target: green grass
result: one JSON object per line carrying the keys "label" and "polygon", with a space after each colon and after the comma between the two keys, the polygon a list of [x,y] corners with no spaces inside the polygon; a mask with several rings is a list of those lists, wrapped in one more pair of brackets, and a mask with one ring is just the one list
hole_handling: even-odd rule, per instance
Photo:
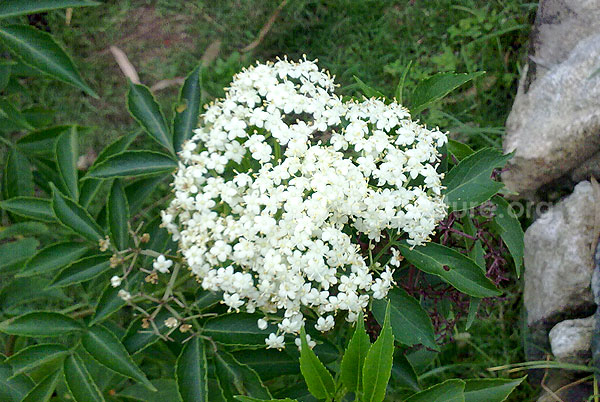
{"label": "green grass", "polygon": [[[251,52],[241,54],[241,49],[256,39],[261,28],[280,4],[280,0],[156,0],[112,0],[99,7],[75,9],[70,25],[66,25],[64,11],[51,12],[45,18],[49,29],[73,56],[84,77],[100,95],[98,101],[87,97],[67,85],[41,77],[21,79],[20,83],[31,90],[28,98],[17,99],[22,107],[42,105],[54,110],[56,123],[74,122],[92,127],[84,139],[82,152],[96,153],[111,140],[136,128],[125,107],[127,82],[108,49],[112,44],[122,49],[136,68],[143,83],[150,86],[161,80],[183,77],[197,64],[207,48],[217,40],[222,41],[219,55],[204,72],[204,100],[220,96],[234,73],[255,60],[271,60],[278,56],[318,58],[321,66],[337,76],[340,94],[359,95],[353,76],[357,76],[367,84],[391,96],[404,69],[412,61],[406,87],[409,94],[419,80],[438,72],[449,71],[465,72],[486,71],[485,75],[432,107],[422,117],[427,124],[436,125],[475,147],[501,146],[504,123],[512,104],[522,63],[525,59],[528,34],[535,11],[535,3],[515,0],[289,0],[262,43]],[[434,379],[478,377],[488,367],[524,361],[520,336],[520,293],[517,285],[509,290],[507,299],[471,328],[469,342],[456,342],[447,346],[433,364],[438,370]],[[179,89],[174,86],[155,93],[168,116]],[[531,401],[535,393],[523,384],[510,400]]]}
{"label": "green grass", "polygon": [[[95,128],[84,144],[95,151],[108,141],[135,127],[123,104],[127,83],[108,49],[112,44],[124,50],[137,70],[143,83],[151,85],[161,80],[184,76],[198,61],[210,44],[220,39],[221,47],[218,58],[205,72],[207,98],[223,95],[221,89],[239,68],[256,60],[266,60],[281,56],[318,58],[321,65],[337,76],[341,94],[358,94],[354,74],[371,86],[391,96],[406,64],[414,62],[407,81],[409,93],[418,80],[440,71],[486,71],[487,75],[461,89],[450,98],[429,110],[424,119],[429,125],[438,125],[476,146],[500,145],[505,119],[512,103],[535,4],[519,0],[478,1],[474,0],[421,0],[417,1],[365,0],[292,0],[286,5],[261,44],[250,53],[239,54],[240,49],[252,42],[279,4],[276,0],[170,1],[113,0],[100,7],[75,9],[70,25],[66,25],[63,11],[52,12],[46,18],[49,28],[73,55],[83,75],[101,95],[100,101],[78,95],[76,90],[54,81],[37,78],[26,81],[24,85],[34,89],[35,98],[23,100],[24,104],[43,104],[55,110],[58,120],[64,122],[82,122]],[[168,112],[177,93],[177,87],[171,87],[156,93]]]}

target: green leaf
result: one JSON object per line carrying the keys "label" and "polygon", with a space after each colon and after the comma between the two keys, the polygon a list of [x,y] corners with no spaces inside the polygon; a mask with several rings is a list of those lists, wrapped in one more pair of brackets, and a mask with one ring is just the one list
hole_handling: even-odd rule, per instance
{"label": "green leaf", "polygon": [[66,383],[69,390],[76,402],[105,402],[104,398],[88,371],[82,359],[77,354],[72,354],[65,359],[65,360],[63,369]]}
{"label": "green leaf", "polygon": [[127,248],[129,243],[129,220],[130,218],[128,202],[123,187],[121,180],[118,179],[113,181],[113,185],[109,194],[107,205],[107,211],[109,227],[112,242],[118,250],[123,250]]}
{"label": "green leaf", "polygon": [[0,245],[0,272],[4,273],[18,268],[36,253],[36,250],[39,244],[37,240],[33,238],[27,238]]}
{"label": "green leaf", "polygon": [[82,79],[72,61],[67,54],[51,35],[27,25],[9,25],[0,28],[0,39],[5,46],[22,60],[26,64],[54,78],[81,89],[89,95],[95,98],[99,97]]}
{"label": "green leaf", "polygon": [[282,375],[293,374],[299,374],[298,358],[290,356],[287,352],[271,349],[252,349],[237,351],[232,354],[236,360],[252,369],[265,381]]}
{"label": "green leaf", "polygon": [[60,337],[75,331],[80,331],[84,329],[83,325],[77,321],[65,315],[59,313],[46,311],[32,312],[16,317],[10,319],[0,323],[0,332],[13,335],[32,337]]}
{"label": "green leaf", "polygon": [[392,377],[395,381],[395,388],[402,389],[409,389],[413,391],[420,391],[419,381],[416,373],[413,367],[404,354],[398,352],[394,358],[392,369]]}
{"label": "green leaf", "polygon": [[14,149],[10,150],[6,159],[5,169],[3,173],[3,190],[4,198],[8,199],[21,196],[32,196],[34,193],[34,183],[30,165],[26,157],[20,152]]}
{"label": "green leaf", "polygon": [[134,400],[144,402],[181,402],[178,395],[175,381],[171,379],[161,379],[150,380],[151,382],[158,391],[154,392],[150,391],[141,384],[135,384],[119,392],[115,397],[123,398],[126,400]]}
{"label": "green leaf", "polygon": [[462,292],[475,297],[494,297],[502,294],[496,287],[484,274],[476,263],[466,256],[453,249],[434,243],[429,243],[424,246],[417,246],[412,249],[404,244],[400,244],[399,247],[402,254],[408,261],[419,269],[425,272],[439,277]]}
{"label": "green leaf", "polygon": [[[128,352],[133,355],[142,351],[156,342],[161,338],[153,332],[143,328],[142,325],[144,317],[140,317],[131,323],[121,341]],[[166,309],[162,309],[155,315],[154,322],[160,334],[166,335],[170,330],[165,324],[165,320],[173,315]]]}
{"label": "green leaf", "polygon": [[335,385],[333,377],[310,348],[307,343],[305,330],[303,326],[300,335],[301,342],[300,359],[300,369],[310,392],[314,396],[319,399],[333,398],[335,391]]}
{"label": "green leaf", "polygon": [[443,98],[448,94],[464,84],[486,73],[484,72],[477,72],[468,74],[462,73],[440,73],[419,82],[412,94],[411,99],[411,112],[416,115],[428,107],[433,103]]}
{"label": "green leaf", "polygon": [[0,91],[4,90],[9,82],[10,81],[12,65],[16,63],[14,63],[9,61],[0,61]]}
{"label": "green leaf", "polygon": [[449,153],[455,156],[459,161],[469,156],[475,152],[467,145],[463,143],[450,139],[448,139],[447,148]]}
{"label": "green leaf", "polygon": [[364,318],[361,314],[357,321],[355,330],[342,359],[341,366],[341,381],[348,390],[356,393],[362,390],[362,376],[364,361],[371,346],[370,340],[364,328]]}
{"label": "green leaf", "polygon": [[259,399],[241,395],[234,396],[234,397],[237,401],[244,402],[298,402],[297,400],[293,400],[289,398],[281,399]]}
{"label": "green leaf", "polygon": [[0,227],[0,240],[10,239],[19,236],[30,236],[43,235],[48,233],[48,228],[45,224],[37,222],[19,222],[4,228]]}
{"label": "green leaf", "polygon": [[155,191],[157,187],[168,175],[161,175],[145,178],[130,183],[124,188],[130,209],[130,214],[135,214],[140,211],[145,202],[147,202],[150,195]]}
{"label": "green leaf", "polygon": [[50,200],[32,197],[14,197],[0,202],[0,208],[23,217],[50,223],[56,222],[56,218],[53,213]]}
{"label": "green leaf", "polygon": [[452,211],[459,211],[469,209],[477,206],[488,200],[502,188],[503,184],[491,179],[491,175],[494,168],[503,167],[512,156],[512,154],[503,155],[501,151],[490,148],[485,148],[465,158],[447,174],[442,183],[446,187],[445,194],[445,201]]}
{"label": "green leaf", "polygon": [[42,380],[27,394],[21,402],[48,402],[52,396],[61,378],[62,370],[59,369]]}
{"label": "green leaf", "polygon": [[172,172],[176,169],[179,164],[169,156],[161,153],[150,151],[126,151],[119,154],[113,155],[103,162],[92,167],[88,172],[88,176],[94,178],[105,178],[153,175]]}
{"label": "green leaf", "polygon": [[506,400],[507,398],[520,383],[524,381],[526,377],[524,377],[517,379],[501,379],[497,378],[493,379],[482,379],[466,380],[464,391],[465,402],[501,402]]}
{"label": "green leaf", "polygon": [[204,342],[199,337],[192,337],[184,346],[177,360],[175,368],[175,374],[178,392],[183,402],[208,402],[207,369],[207,362]]}
{"label": "green leaf", "polygon": [[356,76],[352,76],[356,82],[358,86],[366,97],[369,98],[385,98],[385,95],[379,91],[371,87],[366,84]]}
{"label": "green leaf", "polygon": [[215,365],[215,372],[220,386],[223,391],[223,394],[228,401],[234,401],[234,396],[239,394],[246,395],[257,398],[270,399],[271,397],[270,393],[264,385],[255,371],[246,366],[241,364],[227,352],[220,351],[214,355]]}
{"label": "green leaf", "polygon": [[24,375],[20,375],[13,377],[11,368],[2,363],[0,366],[0,400],[3,402],[20,402],[25,395],[34,387],[34,384],[30,378]]}
{"label": "green leaf", "polygon": [[84,0],[36,0],[32,1],[14,0],[3,0],[0,4],[0,18],[14,17],[20,15],[36,14],[41,12],[63,8],[87,6],[94,6],[102,4],[94,1]]}
{"label": "green leaf", "polygon": [[472,298],[474,297],[470,298],[469,308],[465,330],[469,330],[473,323],[477,315],[478,310],[481,302],[481,298]]}
{"label": "green leaf", "polygon": [[[101,151],[94,163],[96,165],[101,163],[109,157],[125,151],[137,136],[139,132],[136,132],[131,134],[122,136],[106,147]],[[89,178],[84,180],[82,185],[80,198],[79,202],[84,208],[88,208],[91,202],[99,192],[102,186],[105,181],[102,179],[95,179]]]}
{"label": "green leaf", "polygon": [[104,238],[103,230],[93,219],[87,211],[81,206],[71,199],[61,194],[51,183],[52,193],[52,208],[57,219],[62,225],[85,238],[97,244],[100,239]]}
{"label": "green leaf", "polygon": [[393,287],[389,292],[386,300],[373,300],[372,307],[372,311],[375,317],[380,324],[384,322],[387,306],[389,300],[391,324],[392,330],[396,341],[409,346],[417,344],[421,344],[431,349],[439,351],[439,347],[435,341],[435,332],[430,317],[421,306],[420,303],[399,287]]}
{"label": "green leaf", "polygon": [[257,320],[262,316],[246,313],[232,313],[219,316],[207,321],[203,330],[203,335],[211,337],[215,341],[227,345],[245,345],[249,346],[258,345],[265,346],[265,339],[271,333],[276,331],[276,327],[270,325],[264,330],[260,330],[257,325]]}
{"label": "green leaf", "polygon": [[77,161],[79,154],[79,147],[76,127],[72,126],[70,130],[59,135],[55,144],[55,154],[62,191],[75,201],[77,201],[79,197],[77,166]]}
{"label": "green leaf", "polygon": [[145,375],[135,364],[124,347],[116,336],[104,327],[100,325],[94,325],[85,332],[81,338],[82,346],[97,362],[110,369],[122,375],[133,379],[143,384],[149,389],[155,391],[154,387],[148,380]]}
{"label": "green leaf", "polygon": [[93,325],[104,320],[114,313],[122,308],[126,303],[122,298],[118,296],[119,288],[112,287],[110,283],[107,283],[101,295],[95,308],[95,312],[89,325]]}
{"label": "green leaf", "polygon": [[390,310],[389,302],[385,312],[385,318],[384,323],[378,338],[369,350],[365,359],[363,371],[363,393],[362,402],[382,402],[385,397],[387,385],[390,379],[393,362],[394,344],[394,337],[390,322]]}
{"label": "green leaf", "polygon": [[176,152],[181,151],[181,145],[192,136],[192,132],[197,126],[200,113],[201,93],[200,71],[201,67],[197,66],[187,77],[181,89],[179,96],[179,104],[175,111],[173,124],[174,148]]}
{"label": "green leaf", "polygon": [[33,130],[34,128],[21,113],[15,107],[12,103],[5,99],[0,99],[0,117],[6,118],[10,123],[14,124],[15,128],[29,130]]}
{"label": "green leaf", "polygon": [[222,300],[222,292],[215,292],[206,290],[199,288],[196,293],[195,298],[193,305],[196,308],[201,311],[213,306],[218,303]]}
{"label": "green leaf", "polygon": [[506,245],[514,261],[517,276],[520,277],[523,265],[524,247],[524,233],[520,223],[516,216],[516,215],[510,204],[503,198],[499,196],[493,196],[492,201],[496,206],[494,221],[501,229],[500,235],[503,241]]}
{"label": "green leaf", "polygon": [[89,178],[89,179],[82,180],[81,190],[80,188],[79,204],[84,208],[89,210],[90,205],[93,200],[97,197],[102,189],[102,186],[108,181],[101,179],[93,179]]}
{"label": "green leaf", "polygon": [[62,287],[86,281],[94,278],[111,269],[110,264],[110,255],[95,255],[81,259],[71,264],[58,273],[54,278],[50,284],[51,287]]}
{"label": "green leaf", "polygon": [[11,309],[16,308],[25,303],[30,303],[37,300],[44,299],[46,303],[53,301],[57,301],[68,302],[69,300],[61,290],[57,289],[46,290],[49,280],[39,277],[31,277],[29,278],[16,278],[5,285],[0,291],[0,305],[5,313]]}
{"label": "green leaf", "polygon": [[465,402],[465,399],[463,391],[465,388],[465,382],[457,379],[451,379],[439,384],[437,384],[425,390],[415,394],[404,401],[406,402]]}
{"label": "green leaf", "polygon": [[400,80],[396,88],[395,94],[396,100],[399,104],[403,105],[404,103],[403,92],[404,92],[405,82],[412,65],[413,61],[414,60],[410,60],[403,72]]}
{"label": "green leaf", "polygon": [[82,256],[88,251],[88,247],[84,244],[67,241],[53,244],[48,246],[41,250],[29,260],[21,272],[16,277],[22,277],[36,275],[53,271],[63,267],[75,261]]}
{"label": "green leaf", "polygon": [[130,86],[127,96],[127,106],[130,113],[138,123],[151,137],[170,151],[174,155],[172,140],[172,136],[169,130],[164,116],[159,105],[150,91],[146,86],[135,84],[130,82]]}
{"label": "green leaf", "polygon": [[4,363],[11,365],[13,371],[13,375],[17,375],[36,368],[48,362],[61,358],[63,358],[69,354],[69,350],[64,346],[60,344],[35,344],[37,345],[30,346],[9,357]]}

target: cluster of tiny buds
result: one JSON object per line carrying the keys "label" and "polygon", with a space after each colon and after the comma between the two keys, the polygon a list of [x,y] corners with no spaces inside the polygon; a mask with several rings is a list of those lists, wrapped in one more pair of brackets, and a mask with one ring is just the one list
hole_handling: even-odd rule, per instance
{"label": "cluster of tiny buds", "polygon": [[[172,234],[187,265],[205,290],[223,293],[223,301],[232,311],[262,312],[265,317],[257,322],[258,327],[265,330],[272,321],[278,328],[265,339],[268,348],[284,348],[284,334],[298,334],[304,324],[306,309],[316,312],[316,330],[329,332],[335,325],[335,317],[340,314],[353,323],[372,298],[382,299],[394,283],[393,271],[403,259],[395,249],[384,264],[364,255],[356,239],[367,239],[372,248],[390,232],[414,246],[428,242],[438,223],[447,213],[441,192],[443,174],[438,172],[440,156],[438,149],[446,143],[447,135],[437,130],[430,130],[411,119],[408,110],[397,103],[373,99],[345,102],[333,92],[336,86],[333,76],[305,58],[297,62],[282,60],[257,65],[236,74],[225,98],[209,104],[194,135],[182,148],[179,167],[173,182],[174,199],[161,214],[163,226]],[[155,273],[169,273],[173,262],[160,255],[153,264]]]}

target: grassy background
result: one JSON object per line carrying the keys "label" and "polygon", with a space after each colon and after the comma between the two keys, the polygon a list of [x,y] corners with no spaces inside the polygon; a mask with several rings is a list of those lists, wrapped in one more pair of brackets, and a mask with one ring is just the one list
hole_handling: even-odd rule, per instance
{"label": "grassy background", "polygon": [[[475,147],[500,146],[504,122],[512,104],[522,63],[525,57],[529,29],[537,4],[521,0],[289,0],[260,44],[248,53],[243,48],[253,42],[280,4],[281,0],[155,0],[112,0],[99,7],[75,10],[69,25],[65,23],[65,12],[53,12],[46,15],[39,24],[51,31],[73,56],[83,75],[99,93],[100,99],[94,100],[61,83],[40,77],[24,80],[20,83],[31,89],[29,97],[20,100],[21,106],[44,105],[55,111],[57,123],[75,122],[92,127],[85,139],[83,151],[93,155],[114,138],[134,129],[135,124],[126,111],[124,100],[127,82],[109,50],[109,45],[117,46],[125,52],[136,69],[142,82],[150,86],[162,80],[183,77],[197,64],[209,46],[220,42],[218,56],[204,71],[204,100],[219,96],[235,72],[256,60],[266,60],[285,55],[295,59],[305,54],[336,75],[342,94],[358,94],[353,75],[390,96],[409,61],[413,63],[407,83],[409,92],[418,80],[440,71],[474,72],[487,71],[485,75],[433,107],[423,117],[428,124],[439,126]],[[487,375],[484,368],[522,361],[520,319],[520,285],[516,282],[508,291],[507,299],[489,311],[487,318],[478,320],[471,329],[469,340],[448,344],[427,370],[436,369],[424,382],[456,377],[469,378]],[[178,91],[177,85],[155,92],[168,116]],[[523,384],[510,401],[534,401],[533,390]],[[464,325],[456,330],[464,331]]]}

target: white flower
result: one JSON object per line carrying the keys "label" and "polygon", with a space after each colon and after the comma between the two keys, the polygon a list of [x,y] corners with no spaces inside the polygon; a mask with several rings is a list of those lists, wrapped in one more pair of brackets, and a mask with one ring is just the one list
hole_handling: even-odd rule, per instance
{"label": "white flower", "polygon": [[277,349],[283,349],[285,346],[284,340],[284,336],[283,335],[279,335],[279,336],[274,333],[271,333],[268,338],[264,339],[268,349],[272,348]]}
{"label": "white flower", "polygon": [[[310,349],[312,349],[316,346],[316,342],[313,340],[312,340],[310,335],[306,334],[306,340],[308,345]],[[301,344],[301,337],[300,339],[299,337],[295,339],[295,343],[298,348],[298,350],[302,350],[301,349],[302,342]]]}
{"label": "white flower", "polygon": [[403,258],[403,257],[397,249],[392,248],[391,250],[392,254],[392,258],[391,258],[389,263],[394,266],[397,267],[399,267]]}
{"label": "white flower", "polygon": [[162,254],[158,256],[158,258],[154,261],[153,265],[154,269],[160,272],[161,273],[165,273],[169,272],[169,268],[173,265],[173,261],[165,258]]}
{"label": "white flower", "polygon": [[265,330],[268,326],[268,324],[266,320],[262,319],[258,319],[257,324],[258,328],[261,330]]}
{"label": "white flower", "polygon": [[321,332],[326,332],[330,330],[334,327],[335,323],[333,316],[329,315],[326,317],[319,317],[315,326],[316,329]]}
{"label": "white flower", "polygon": [[169,328],[175,328],[179,325],[179,321],[174,317],[168,317],[164,322],[165,326]]}
{"label": "white flower", "polygon": [[127,302],[131,300],[132,299],[132,295],[127,291],[123,289],[120,289],[118,293],[118,297],[122,299],[123,301]]}
{"label": "white flower", "polygon": [[120,286],[122,282],[122,279],[118,276],[114,276],[110,278],[111,286],[115,288]]}
{"label": "white flower", "polygon": [[[338,311],[352,323],[368,305],[369,298],[384,298],[393,284],[393,272],[389,267],[380,273],[371,270],[355,236],[357,232],[373,246],[390,232],[395,232],[410,245],[422,245],[429,240],[437,224],[448,213],[442,197],[442,176],[436,169],[440,159],[438,148],[448,140],[440,130],[430,130],[411,120],[408,110],[395,102],[387,104],[378,98],[344,103],[334,92],[336,85],[330,74],[319,70],[315,63],[306,59],[294,62],[283,59],[274,63],[258,64],[237,74],[226,92],[226,97],[211,104],[201,118],[202,123],[180,153],[180,164],[173,183],[174,198],[169,207],[161,213],[163,224],[179,244],[181,254],[204,289],[223,293],[223,302],[232,310],[259,311],[277,321],[278,331],[267,338],[268,347],[284,348],[283,334],[298,334],[304,323],[303,312],[311,308],[319,317],[315,326],[321,332],[332,330]],[[167,272],[173,263],[160,255],[153,264],[156,271]],[[402,257],[393,249],[390,266],[398,266]],[[266,318],[257,322],[260,329],[269,327]]]}

